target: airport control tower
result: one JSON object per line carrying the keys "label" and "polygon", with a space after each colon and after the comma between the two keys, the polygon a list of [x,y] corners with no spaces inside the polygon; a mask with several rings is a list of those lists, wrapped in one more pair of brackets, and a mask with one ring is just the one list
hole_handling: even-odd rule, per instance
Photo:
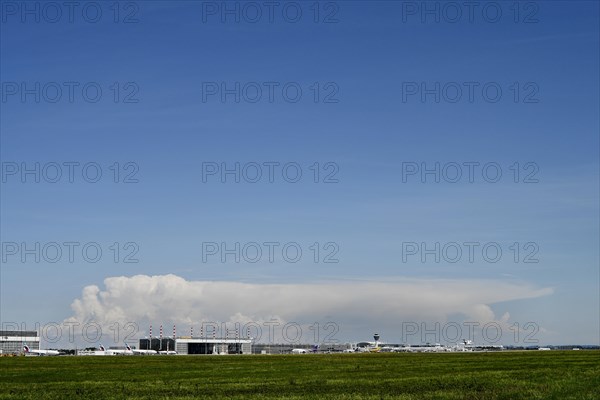
{"label": "airport control tower", "polygon": [[379,346],[379,342],[380,336],[378,333],[376,333],[373,335],[375,342],[375,347],[378,347]]}

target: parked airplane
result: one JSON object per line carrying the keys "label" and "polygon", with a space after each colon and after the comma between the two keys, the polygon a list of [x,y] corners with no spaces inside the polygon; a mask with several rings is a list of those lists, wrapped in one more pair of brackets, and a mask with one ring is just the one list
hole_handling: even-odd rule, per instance
{"label": "parked airplane", "polygon": [[308,352],[308,350],[307,349],[295,348],[296,349],[292,349],[291,352],[293,354],[307,354]]}
{"label": "parked airplane", "polygon": [[59,351],[53,350],[34,350],[30,349],[27,345],[24,345],[23,348],[25,354],[34,354],[43,356],[44,355],[51,355],[49,356],[55,355],[59,355],[60,353]]}
{"label": "parked airplane", "polygon": [[443,346],[439,343],[431,344],[427,343],[429,344],[421,345],[417,345],[409,346],[405,347],[405,351],[412,352],[437,352],[450,351],[450,349],[445,346]]}
{"label": "parked airplane", "polygon": [[[81,350],[77,352],[77,355],[82,356],[100,356],[111,355],[104,350]],[[101,345],[101,349],[103,348]]]}
{"label": "parked airplane", "polygon": [[104,355],[133,355],[133,353],[130,348],[126,344],[127,349],[107,349],[102,345],[100,345],[101,352],[104,352]]}
{"label": "parked airplane", "polygon": [[354,349],[354,351],[359,352],[374,352],[372,353],[380,352],[382,349],[382,343],[378,341],[374,341],[376,342],[359,342]]}
{"label": "parked airplane", "polygon": [[157,354],[157,351],[149,349],[145,350],[139,349],[132,349],[127,343],[126,346],[127,350],[133,353],[134,354],[149,355],[153,355]]}
{"label": "parked airplane", "polygon": [[472,340],[464,340],[464,338],[462,342],[456,345],[451,348],[452,351],[481,351],[500,350],[504,350],[504,345],[478,345],[474,344]]}
{"label": "parked airplane", "polygon": [[398,352],[402,351],[403,347],[395,346],[384,346],[380,348],[380,352]]}

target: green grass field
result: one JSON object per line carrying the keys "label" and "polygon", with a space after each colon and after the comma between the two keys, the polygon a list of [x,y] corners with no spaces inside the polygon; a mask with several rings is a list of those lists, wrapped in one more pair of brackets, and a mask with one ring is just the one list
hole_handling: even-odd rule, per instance
{"label": "green grass field", "polygon": [[540,351],[516,352],[421,354],[388,353],[383,354],[260,355],[252,356],[116,356],[94,357],[26,357],[0,358],[0,399],[181,399],[204,398],[292,398],[381,399],[390,398],[413,399],[600,399],[600,351]]}

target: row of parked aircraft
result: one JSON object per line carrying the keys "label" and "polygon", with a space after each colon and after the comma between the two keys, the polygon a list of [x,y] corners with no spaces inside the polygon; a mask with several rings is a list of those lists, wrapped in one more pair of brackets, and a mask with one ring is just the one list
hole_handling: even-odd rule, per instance
{"label": "row of parked aircraft", "polygon": [[445,352],[468,351],[502,350],[505,348],[501,345],[476,345],[470,340],[465,340],[453,346],[448,346],[437,343],[433,344],[409,345],[388,345],[377,342],[361,342],[354,348],[346,350],[345,352]]}
{"label": "row of parked aircraft", "polygon": [[315,345],[311,348],[313,349],[299,348],[295,348],[291,350],[291,353],[294,354],[300,354],[315,353],[319,351],[319,346],[317,345]]}
{"label": "row of parked aircraft", "polygon": [[169,350],[163,351],[158,351],[150,349],[133,349],[127,344],[125,344],[126,349],[106,349],[102,344],[99,351],[95,351],[93,355],[155,355],[160,354],[167,355],[171,355],[178,354],[174,351]]}
{"label": "row of parked aircraft", "polygon": [[[439,352],[462,351],[503,350],[503,345],[474,345],[471,340],[463,340],[462,342],[453,346],[448,346],[437,343],[433,344],[408,345],[388,344],[382,343],[378,341],[372,342],[360,342],[350,348],[343,350],[344,353],[355,353],[398,352]],[[318,346],[313,346],[313,349],[299,348],[295,348],[288,351],[292,354],[301,354],[316,353],[320,351]],[[334,350],[327,350],[329,352]]]}
{"label": "row of parked aircraft", "polygon": [[[102,345],[100,345],[100,350],[92,353],[87,353],[90,355],[96,355],[100,356],[111,355],[154,355],[158,354],[167,355],[171,355],[178,354],[174,351],[169,350],[163,351],[159,351],[148,349],[149,350],[139,349],[132,349],[129,345],[125,343],[125,349],[107,349]],[[24,345],[23,350],[26,355],[53,356],[62,354],[56,350],[46,350],[38,349],[40,350],[30,349],[28,345]]]}

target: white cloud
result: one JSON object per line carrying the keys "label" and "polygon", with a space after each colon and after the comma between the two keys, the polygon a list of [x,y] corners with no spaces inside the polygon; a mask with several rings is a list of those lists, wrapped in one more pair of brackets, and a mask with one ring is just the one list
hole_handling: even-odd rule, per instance
{"label": "white cloud", "polygon": [[232,282],[188,281],[176,275],[161,275],[157,276],[138,275],[130,277],[109,277],[104,280],[104,291],[95,285],[84,287],[81,297],[72,302],[73,316],[66,321],[82,323],[93,321],[106,328],[114,323],[137,322],[145,335],[148,324],[154,324],[156,335],[158,325],[165,323],[165,332],[170,332],[170,324],[178,324],[180,330],[188,330],[191,325],[197,328],[204,322],[256,322],[260,324],[274,318],[283,323],[294,321],[306,326],[314,321],[334,321],[340,328],[340,338],[347,339],[385,328],[398,338],[401,321],[429,322],[433,321],[446,322],[450,316],[463,315],[466,320],[484,323],[493,321],[507,327],[509,316],[507,312],[498,320],[489,305],[502,302],[539,297],[553,293],[551,288],[536,288],[527,284],[487,280],[473,280],[395,279],[388,282],[359,282],[296,284],[259,284]]}

